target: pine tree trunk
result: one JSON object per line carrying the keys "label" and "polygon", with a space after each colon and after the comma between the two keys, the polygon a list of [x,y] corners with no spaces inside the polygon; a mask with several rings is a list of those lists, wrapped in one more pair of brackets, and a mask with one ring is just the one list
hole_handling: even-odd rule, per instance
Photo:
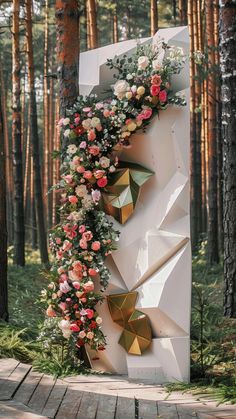
{"label": "pine tree trunk", "polygon": [[188,22],[186,21],[188,20],[187,17],[187,0],[179,0],[179,12],[181,26],[182,25],[186,26]]}
{"label": "pine tree trunk", "polygon": [[42,263],[47,266],[49,262],[48,258],[47,241],[45,229],[45,221],[42,191],[40,163],[39,144],[38,127],[37,114],[36,97],[34,81],[34,65],[33,50],[32,27],[32,17],[31,12],[32,4],[32,0],[26,0],[26,31],[28,59],[28,78],[29,86],[30,108],[31,143],[32,145],[33,165],[34,173],[34,195],[35,201],[38,232],[40,254]]}
{"label": "pine tree trunk", "polygon": [[151,36],[154,36],[158,29],[158,7],[157,0],[151,0],[151,11],[150,15],[151,19]]}
{"label": "pine tree trunk", "polygon": [[60,116],[63,117],[66,113],[66,109],[73,105],[78,95],[79,54],[79,19],[78,4],[76,0],[56,0],[56,20],[57,42],[57,52],[58,72],[59,86],[60,108]]}
{"label": "pine tree trunk", "polygon": [[7,272],[7,228],[6,205],[6,166],[5,143],[4,134],[3,113],[2,109],[4,105],[2,98],[2,86],[0,82],[0,174],[1,172],[0,181],[0,227],[1,231],[0,250],[0,319],[7,321],[9,316],[8,311],[8,295]]}
{"label": "pine tree trunk", "polygon": [[13,0],[13,22],[12,33],[13,37],[12,44],[12,108],[12,134],[13,156],[13,167],[14,189],[14,262],[16,265],[23,266],[25,265],[25,238],[24,215],[23,183],[22,151],[21,130],[21,102],[20,95],[21,97],[20,74],[20,51],[19,26],[20,0]]}
{"label": "pine tree trunk", "polygon": [[113,16],[113,43],[115,43],[119,42],[118,27],[118,23],[117,6],[117,1],[115,1],[115,8]]}
{"label": "pine tree trunk", "polygon": [[[6,171],[7,193],[7,221],[8,241],[8,245],[13,245],[14,233],[13,209],[12,195],[13,197],[13,178],[12,161],[12,157],[11,159],[12,153],[11,142],[9,137],[7,115],[7,94],[4,81],[2,67],[0,64],[0,83],[1,87],[2,105],[3,119],[4,131],[4,135],[6,151]],[[1,62],[1,56],[0,59]]]}
{"label": "pine tree trunk", "polygon": [[224,312],[226,316],[236,318],[236,222],[236,143],[235,139],[236,127],[236,80],[235,76],[236,70],[236,46],[235,42],[236,24],[236,3],[232,0],[222,0],[220,4],[220,62],[222,77],[222,86],[221,90],[222,104],[222,115],[223,157],[223,169],[224,185],[223,189],[224,197],[224,210],[223,217],[224,239],[224,265],[225,287]]}
{"label": "pine tree trunk", "polygon": [[48,0],[45,0],[45,13],[44,36],[44,73],[43,96],[43,111],[44,119],[43,117],[44,123],[44,145],[43,149],[44,153],[43,176],[43,198],[46,218],[47,222],[48,227],[48,221],[49,217],[48,210],[48,192],[49,186],[48,182],[49,162],[49,106],[49,82],[48,78],[49,60],[49,27],[48,23],[49,15],[48,4]]}
{"label": "pine tree trunk", "polygon": [[89,17],[89,23],[90,29],[89,27],[90,39],[90,49],[94,49],[98,47],[98,38],[97,27],[96,8],[96,4],[95,0],[88,0],[87,6]]}
{"label": "pine tree trunk", "polygon": [[205,4],[206,10],[206,36],[208,48],[208,94],[207,98],[208,112],[208,126],[209,156],[208,166],[209,174],[208,208],[208,258],[210,264],[217,263],[219,262],[218,240],[218,222],[217,199],[217,152],[216,129],[216,86],[215,77],[213,71],[215,67],[215,44],[213,28],[214,28],[214,20],[213,15],[214,5],[212,0],[206,0]]}

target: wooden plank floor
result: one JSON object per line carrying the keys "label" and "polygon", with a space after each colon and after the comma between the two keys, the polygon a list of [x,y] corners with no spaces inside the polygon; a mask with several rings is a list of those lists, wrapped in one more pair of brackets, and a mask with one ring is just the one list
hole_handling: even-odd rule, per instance
{"label": "wooden plank floor", "polygon": [[236,406],[224,405],[217,406],[213,400],[197,400],[193,395],[174,392],[167,398],[167,394],[162,386],[129,380],[125,376],[97,375],[69,377],[65,379],[56,379],[51,376],[33,371],[31,366],[24,364],[12,359],[0,359],[0,418],[19,419],[41,419],[45,418],[56,419],[194,419],[236,419]]}

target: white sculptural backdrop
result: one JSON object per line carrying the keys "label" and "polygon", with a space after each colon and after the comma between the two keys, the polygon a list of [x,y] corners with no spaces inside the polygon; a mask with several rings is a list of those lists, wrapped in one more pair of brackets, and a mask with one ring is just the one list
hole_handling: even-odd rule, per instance
{"label": "white sculptural backdrop", "polygon": [[[98,309],[103,319],[103,330],[107,338],[107,349],[97,355],[90,350],[89,354],[94,369],[129,375],[130,378],[148,379],[160,384],[169,381],[189,381],[189,345],[191,294],[191,262],[189,200],[189,84],[188,62],[180,75],[174,77],[173,82],[174,92],[184,92],[187,98],[187,106],[179,108],[170,106],[165,112],[160,112],[159,116],[153,119],[146,132],[132,135],[132,149],[126,149],[121,153],[122,160],[138,163],[156,173],[142,189],[135,211],[124,226],[114,220],[115,227],[121,232],[118,248],[109,259],[108,264],[112,274],[106,294],[120,293],[135,290],[139,295],[136,307],[148,315],[151,323],[153,337],[151,345],[142,356],[129,355],[118,343],[122,330],[111,318],[106,301]],[[135,40],[119,43],[83,53],[80,60],[80,94],[96,93],[100,95],[113,83],[112,72],[105,65],[107,59],[124,54],[132,54],[137,45]],[[159,30],[153,38],[142,39],[140,43],[151,43],[160,38],[170,45],[181,46],[188,54],[188,30],[184,27]]]}

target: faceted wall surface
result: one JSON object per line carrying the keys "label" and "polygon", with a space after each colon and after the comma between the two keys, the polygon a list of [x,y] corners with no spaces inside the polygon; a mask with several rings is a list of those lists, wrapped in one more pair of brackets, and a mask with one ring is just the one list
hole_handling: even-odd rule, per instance
{"label": "faceted wall surface", "polygon": [[[189,339],[191,296],[191,262],[189,202],[189,85],[188,62],[181,73],[173,78],[173,85],[175,92],[185,93],[188,106],[179,108],[171,106],[152,121],[145,133],[141,132],[132,136],[132,148],[121,152],[120,160],[138,163],[156,173],[143,187],[134,213],[123,226],[114,220],[115,227],[121,232],[118,248],[107,262],[112,274],[107,294],[120,293],[135,290],[139,295],[136,307],[149,316],[153,335],[152,344],[142,356],[128,355],[118,342],[122,329],[112,321],[106,302],[98,308],[103,320],[103,328],[108,344],[106,350],[98,354],[88,351],[94,369],[127,374],[132,378],[149,379],[157,383],[172,381],[189,381]],[[100,95],[113,83],[112,74],[105,64],[107,59],[116,55],[131,54],[136,46],[136,41],[127,41],[81,54],[80,89],[82,94],[96,93]],[[180,45],[188,54],[188,30],[184,27],[160,30],[153,38],[144,39],[140,42],[148,43],[155,42],[156,38],[161,38],[170,45]]]}

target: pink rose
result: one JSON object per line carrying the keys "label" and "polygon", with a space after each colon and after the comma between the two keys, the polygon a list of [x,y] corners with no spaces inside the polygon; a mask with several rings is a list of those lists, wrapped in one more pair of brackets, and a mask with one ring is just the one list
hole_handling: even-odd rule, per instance
{"label": "pink rose", "polygon": [[160,76],[156,74],[154,75],[153,75],[151,79],[151,83],[154,85],[160,86],[162,81],[161,76]]}
{"label": "pink rose", "polygon": [[95,140],[96,139],[96,135],[94,130],[89,130],[88,135],[88,140],[91,141]]}
{"label": "pink rose", "polygon": [[82,239],[88,241],[90,241],[93,237],[93,235],[91,231],[86,231],[88,232],[84,232],[82,236]]}
{"label": "pink rose", "polygon": [[83,270],[83,266],[81,262],[80,261],[76,261],[72,263],[74,264],[72,265],[74,270],[78,271],[82,271]]}
{"label": "pink rose", "polygon": [[87,145],[86,141],[82,141],[79,146],[80,149],[84,149],[88,146]]}
{"label": "pink rose", "polygon": [[91,281],[89,281],[83,285],[83,289],[85,293],[90,292],[94,290],[94,283]]}
{"label": "pink rose", "polygon": [[80,120],[80,116],[77,116],[74,120],[75,124],[79,124]]}
{"label": "pink rose", "polygon": [[67,240],[65,240],[62,247],[63,251],[69,251],[71,249],[72,245],[72,243]]}
{"label": "pink rose", "polygon": [[91,246],[92,250],[97,251],[99,250],[101,246],[99,241],[94,241]]}
{"label": "pink rose", "polygon": [[160,91],[160,86],[155,84],[153,86],[152,84],[150,91],[152,96],[158,96],[158,95]]}
{"label": "pink rose", "polygon": [[95,172],[93,173],[95,178],[98,179],[102,178],[105,172],[104,170],[95,170],[97,171],[93,171]]}
{"label": "pink rose", "polygon": [[73,182],[73,176],[71,175],[66,175],[64,176],[64,180],[65,180],[67,184],[69,184]]}
{"label": "pink rose", "polygon": [[106,177],[102,177],[104,178],[98,179],[97,184],[100,188],[101,186],[101,188],[106,186],[108,182]]}
{"label": "pink rose", "polygon": [[56,313],[53,309],[52,306],[49,306],[46,311],[46,315],[49,317],[56,317]]}
{"label": "pink rose", "polygon": [[83,112],[87,112],[86,113],[91,111],[91,107],[85,107],[84,109],[83,107]]}
{"label": "pink rose", "polygon": [[140,113],[142,114],[139,114],[137,118],[138,120],[149,119],[152,115],[152,110],[151,108],[147,108],[145,109]]}
{"label": "pink rose", "polygon": [[56,244],[61,244],[61,238],[56,238]]}
{"label": "pink rose", "polygon": [[81,234],[85,232],[86,228],[85,225],[81,225],[79,228],[79,233],[81,233]]}
{"label": "pink rose", "polygon": [[95,146],[90,146],[89,149],[89,153],[93,155],[94,156],[98,155],[100,152],[100,148],[98,146],[94,145]]}
{"label": "pink rose", "polygon": [[78,173],[82,173],[81,174],[85,172],[85,168],[84,167],[80,165],[81,166],[78,166],[76,170],[77,170]]}
{"label": "pink rose", "polygon": [[166,102],[167,98],[167,92],[164,90],[162,90],[159,94],[159,98],[160,102]]}
{"label": "pink rose", "polygon": [[110,116],[110,111],[107,109],[106,108],[103,112],[103,116],[106,118]]}
{"label": "pink rose", "polygon": [[78,198],[74,195],[70,195],[72,196],[68,196],[70,197],[68,198],[70,203],[75,204],[78,202]]}
{"label": "pink rose", "polygon": [[88,318],[88,319],[92,319],[94,316],[94,311],[91,309],[86,309],[85,312],[86,310],[86,314]]}
{"label": "pink rose", "polygon": [[91,268],[89,268],[88,273],[90,276],[96,276],[97,275],[97,271],[95,269]]}
{"label": "pink rose", "polygon": [[65,281],[67,281],[68,277],[68,275],[64,273],[60,275],[60,280],[64,282]]}
{"label": "pink rose", "polygon": [[96,109],[98,109],[99,110],[103,108],[104,107],[103,103],[99,102],[95,105]]}
{"label": "pink rose", "polygon": [[64,293],[66,293],[70,291],[71,289],[71,288],[66,280],[65,282],[61,283],[59,287],[61,292]]}
{"label": "pink rose", "polygon": [[78,290],[79,288],[80,290],[80,283],[76,281],[74,282],[73,283],[73,287]]}
{"label": "pink rose", "polygon": [[63,311],[65,311],[67,308],[67,304],[65,302],[61,302],[59,305],[60,309]]}
{"label": "pink rose", "polygon": [[87,333],[87,337],[90,341],[91,340],[94,338],[94,333],[90,331],[90,332]]}
{"label": "pink rose", "polygon": [[87,241],[82,239],[81,239],[79,243],[80,247],[85,250],[87,249]]}
{"label": "pink rose", "polygon": [[84,178],[87,179],[91,179],[93,175],[91,171],[87,170],[86,170],[83,175]]}

